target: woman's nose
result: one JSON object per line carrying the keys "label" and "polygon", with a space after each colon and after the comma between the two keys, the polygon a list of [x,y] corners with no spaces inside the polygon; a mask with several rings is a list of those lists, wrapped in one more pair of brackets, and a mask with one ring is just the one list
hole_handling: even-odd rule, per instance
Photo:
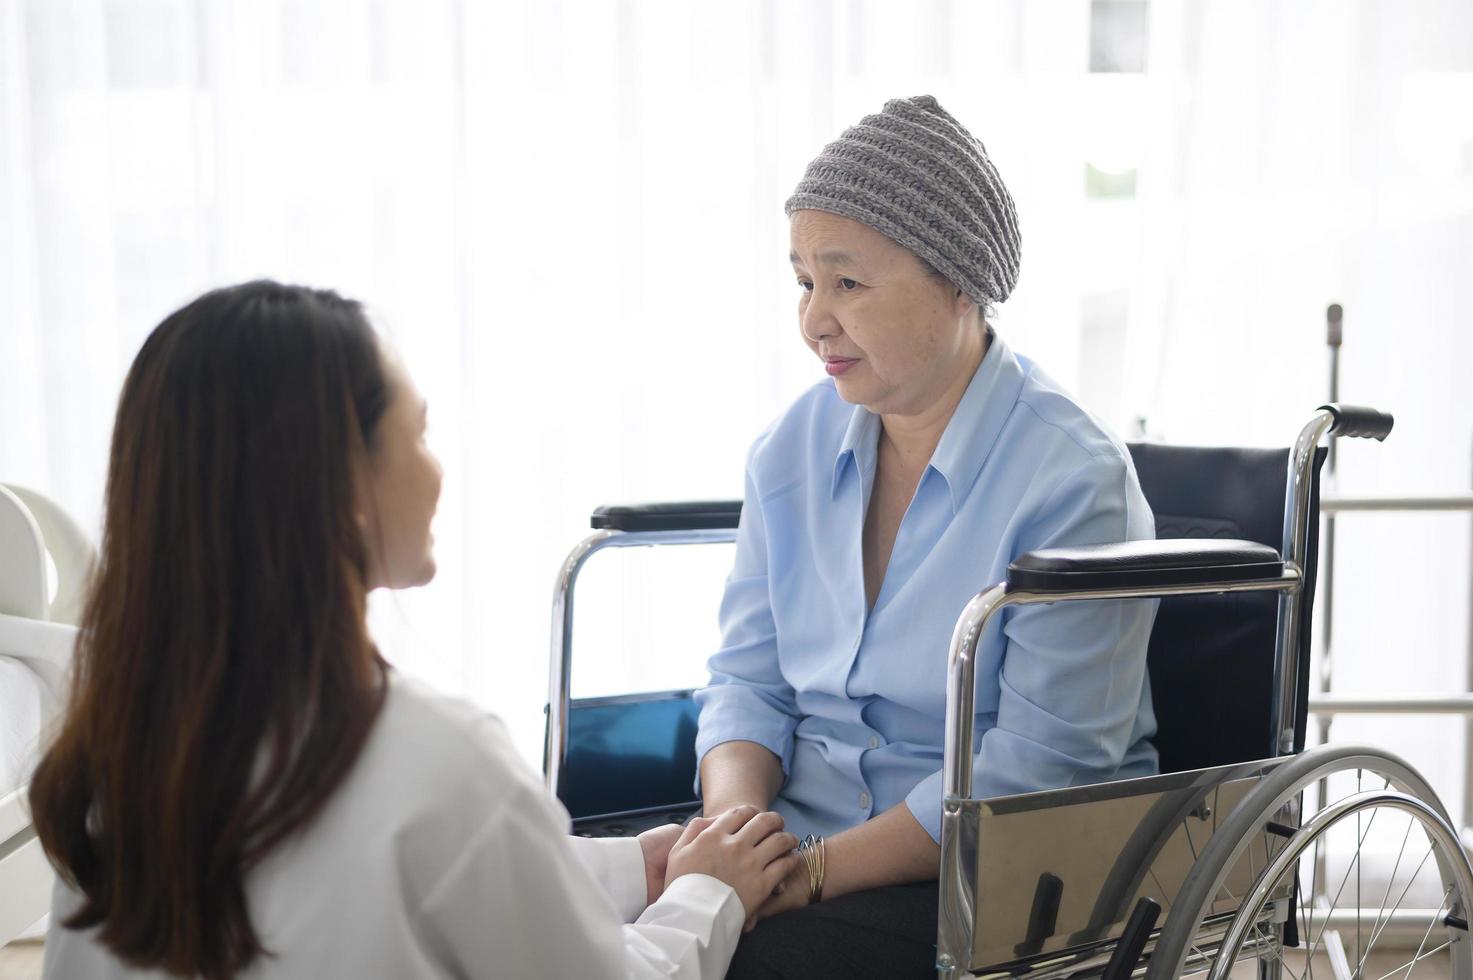
{"label": "woman's nose", "polygon": [[809,296],[801,312],[801,328],[806,338],[815,343],[824,338],[832,336],[840,332],[840,328],[826,297],[816,288]]}

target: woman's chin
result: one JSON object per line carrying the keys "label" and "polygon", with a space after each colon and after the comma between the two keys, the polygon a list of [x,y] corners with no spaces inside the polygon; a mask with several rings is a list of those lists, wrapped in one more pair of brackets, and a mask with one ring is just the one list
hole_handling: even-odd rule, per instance
{"label": "woman's chin", "polygon": [[400,590],[420,587],[429,584],[435,577],[438,568],[433,555],[427,555],[418,566],[413,568],[401,567],[392,571],[387,582],[377,582],[371,588],[383,587],[392,590]]}
{"label": "woman's chin", "polygon": [[840,398],[846,403],[863,407],[876,414],[883,414],[885,405],[881,404],[885,396],[873,385],[851,381],[846,383],[845,379],[836,379],[835,389]]}
{"label": "woman's chin", "polygon": [[867,393],[862,385],[841,376],[835,379],[835,389],[840,398],[849,404],[860,405],[866,404],[866,397]]}

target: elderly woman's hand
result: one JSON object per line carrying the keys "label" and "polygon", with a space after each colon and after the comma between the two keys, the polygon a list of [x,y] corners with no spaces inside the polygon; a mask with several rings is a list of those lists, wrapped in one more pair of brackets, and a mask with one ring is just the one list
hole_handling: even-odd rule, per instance
{"label": "elderly woman's hand", "polygon": [[743,932],[749,932],[762,920],[784,912],[802,907],[809,904],[810,888],[808,872],[804,863],[800,859],[783,880],[746,921]]}
{"label": "elderly woman's hand", "polygon": [[668,824],[648,830],[638,835],[637,839],[640,843],[644,859],[647,890],[647,904],[653,904],[663,892],[669,855],[673,846],[682,834],[682,827],[677,824]]}

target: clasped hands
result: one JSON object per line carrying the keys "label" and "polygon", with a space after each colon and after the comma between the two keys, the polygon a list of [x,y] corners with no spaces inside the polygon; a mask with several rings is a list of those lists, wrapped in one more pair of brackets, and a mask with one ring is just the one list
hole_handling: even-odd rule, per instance
{"label": "clasped hands", "polygon": [[684,826],[668,825],[647,831],[637,836],[644,854],[648,902],[653,903],[674,879],[684,874],[703,873],[720,879],[736,891],[747,917],[745,928],[749,932],[759,920],[808,903],[808,879],[801,860],[794,852],[798,842],[794,835],[783,830],[782,816],[750,805],[738,805],[714,817],[697,816]]}

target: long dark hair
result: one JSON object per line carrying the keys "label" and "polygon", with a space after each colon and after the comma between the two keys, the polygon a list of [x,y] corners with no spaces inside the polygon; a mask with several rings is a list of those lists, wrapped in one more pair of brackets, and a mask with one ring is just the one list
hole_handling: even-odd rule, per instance
{"label": "long dark hair", "polygon": [[128,965],[208,978],[229,978],[266,952],[249,917],[244,876],[272,847],[309,822],[351,769],[384,701],[386,668],[365,631],[366,558],[355,487],[389,397],[376,340],[359,305],[330,292],[259,281],[207,293],[165,319],[145,341],[125,381],[117,412],[109,467],[101,558],[77,640],[69,703],[58,734],[33,775],[30,793],[35,828],[53,864],[84,898],[66,928],[100,927],[97,939]]}

